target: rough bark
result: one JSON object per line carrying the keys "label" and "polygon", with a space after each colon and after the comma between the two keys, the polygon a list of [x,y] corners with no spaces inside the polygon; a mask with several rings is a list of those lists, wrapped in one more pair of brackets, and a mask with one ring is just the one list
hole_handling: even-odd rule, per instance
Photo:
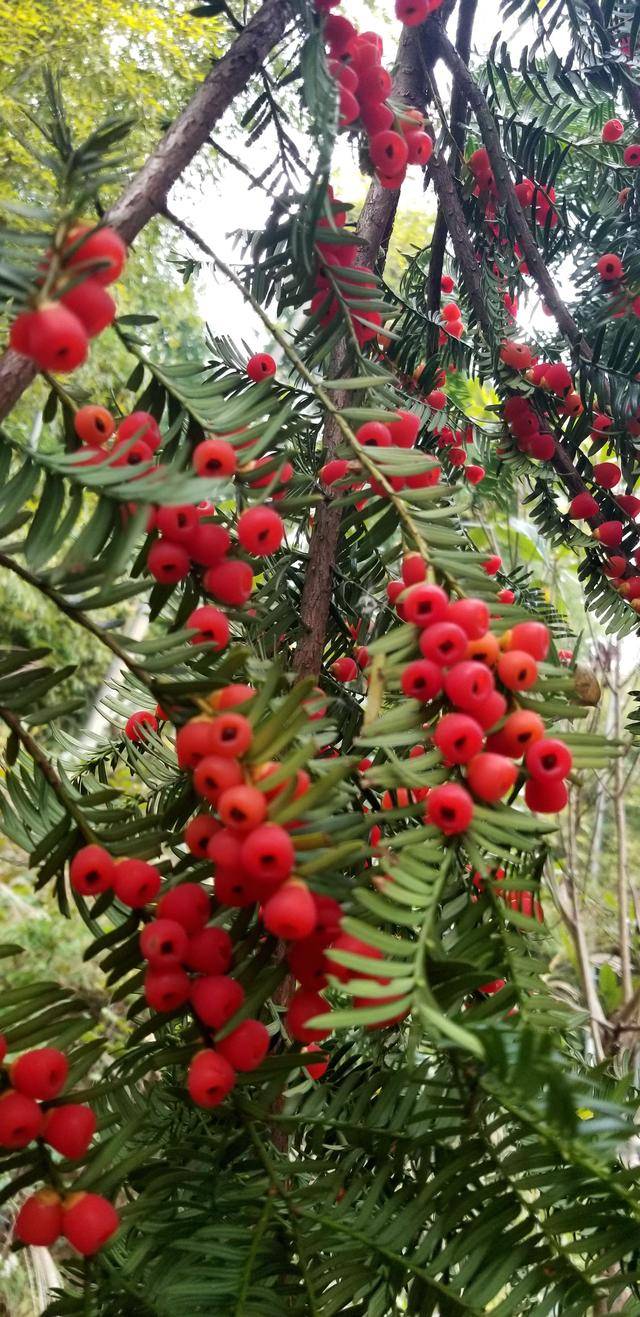
{"label": "rough bark", "polygon": [[[216,63],[187,106],[172,124],[147,160],[108,212],[106,218],[129,244],[152,218],[161,211],[169,191],[207,140],[214,126],[254,74],[261,69],[269,53],[281,39],[291,14],[289,0],[264,0],[262,6],[238,36],[224,56]],[[6,416],[38,373],[32,362],[8,349],[0,359],[0,420]]]}

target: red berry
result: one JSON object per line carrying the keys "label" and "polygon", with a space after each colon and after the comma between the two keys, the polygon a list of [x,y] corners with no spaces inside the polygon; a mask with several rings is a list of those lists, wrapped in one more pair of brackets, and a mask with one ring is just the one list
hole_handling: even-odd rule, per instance
{"label": "red berry", "polygon": [[198,510],[192,505],[181,505],[183,506],[158,507],[155,517],[156,526],[163,536],[174,542],[184,544],[189,550],[191,539],[199,524]]}
{"label": "red berry", "polygon": [[607,121],[603,126],[601,135],[603,143],[613,143],[618,141],[623,135],[625,130],[623,123],[618,119],[614,118]]}
{"label": "red berry", "polygon": [[500,692],[493,690],[475,711],[474,715],[483,730],[487,731],[494,727],[505,715],[507,707],[506,699]]}
{"label": "red berry", "polygon": [[531,777],[542,783],[553,782],[565,779],[571,771],[573,762],[570,750],[562,740],[547,738],[540,738],[530,745],[525,754],[525,765]]}
{"label": "red berry", "polygon": [[406,26],[416,26],[424,22],[431,12],[431,6],[428,0],[395,0],[395,13],[397,18]]}
{"label": "red berry", "polygon": [[455,665],[444,674],[444,691],[455,707],[474,716],[479,712],[487,699],[494,689],[493,677],[490,670],[474,660],[465,660]]}
{"label": "red berry", "polygon": [[152,576],[160,583],[166,585],[173,585],[187,577],[190,569],[190,560],[189,555],[184,547],[168,540],[159,540],[151,545],[147,558],[147,567]]}
{"label": "red berry", "polygon": [[241,515],[238,521],[238,539],[245,551],[256,556],[265,556],[275,553],[281,546],[284,536],[284,526],[282,520],[276,511],[266,506],[258,506],[245,510]]}
{"label": "red berry", "polygon": [[190,555],[195,562],[205,567],[212,567],[220,563],[227,553],[230,547],[231,541],[229,533],[226,528],[217,523],[205,522],[199,524],[196,530],[190,539],[189,546]]}
{"label": "red berry", "polygon": [[116,865],[113,883],[115,894],[122,903],[133,908],[141,908],[155,898],[160,888],[161,877],[159,872],[155,866],[139,859],[132,858],[119,861]]}
{"label": "red berry", "polygon": [[11,1089],[0,1095],[0,1147],[12,1149],[24,1148],[41,1133],[43,1118],[40,1108],[34,1099]]}
{"label": "red berry", "polygon": [[151,414],[145,411],[135,411],[121,421],[118,426],[117,433],[118,442],[123,442],[134,439],[143,441],[154,454],[162,444],[162,436],[157,422]]}
{"label": "red berry", "polygon": [[289,941],[307,938],[315,929],[316,919],[315,907],[312,896],[306,884],[299,880],[292,880],[284,883],[266,902],[263,912],[264,925],[273,936]]}
{"label": "red berry", "polygon": [[219,830],[219,825],[210,814],[201,814],[194,817],[185,828],[184,839],[189,851],[198,858],[203,858],[207,856],[209,843]]}
{"label": "red berry", "polygon": [[207,439],[198,444],[193,454],[193,464],[198,475],[210,478],[228,478],[235,474],[237,466],[237,459],[235,450],[231,444],[222,439]]}
{"label": "red berry", "polygon": [[96,1129],[96,1118],[91,1108],[85,1104],[72,1103],[52,1108],[45,1114],[42,1138],[62,1156],[74,1160],[84,1156],[90,1144]]}
{"label": "red berry", "polygon": [[256,691],[252,686],[240,683],[232,683],[213,693],[210,697],[209,702],[212,708],[219,711],[225,709],[234,708],[245,703],[255,695]]}
{"label": "red berry", "polygon": [[35,312],[27,311],[19,314],[11,324],[9,335],[9,345],[11,349],[23,355],[30,356],[30,339],[31,327],[34,321],[35,316]]}
{"label": "red berry", "polygon": [[247,364],[247,374],[252,381],[257,382],[271,377],[275,375],[277,368],[274,358],[267,353],[253,355],[249,360]]}
{"label": "red berry", "polygon": [[59,1196],[53,1189],[42,1189],[28,1198],[21,1207],[15,1222],[14,1230],[15,1238],[27,1245],[49,1247],[55,1243],[62,1231],[63,1223],[62,1204]]}
{"label": "red berry", "polygon": [[164,893],[158,902],[157,913],[159,919],[174,920],[183,927],[190,937],[199,931],[206,925],[210,911],[209,896],[199,884],[186,882]]}
{"label": "red berry", "polygon": [[65,265],[72,267],[78,266],[90,272],[91,278],[97,280],[99,284],[107,285],[118,279],[124,267],[127,256],[127,247],[116,231],[108,227],[93,229],[78,227],[69,234],[69,244],[74,249],[65,258]]}
{"label": "red berry", "polygon": [[205,591],[210,594],[220,602],[232,606],[240,606],[248,600],[252,592],[253,586],[253,573],[249,564],[243,561],[229,558],[206,571],[203,582]]}
{"label": "red berry", "polygon": [[527,710],[517,710],[507,718],[500,734],[506,752],[513,758],[519,758],[537,741],[544,737],[545,731],[545,726],[541,717],[533,711]]}
{"label": "red berry", "polygon": [[557,813],[564,809],[568,801],[568,792],[564,781],[541,781],[531,778],[526,782],[524,795],[527,806],[534,812],[549,813]]}
{"label": "red berry", "polygon": [[219,904],[239,908],[243,908],[255,903],[258,898],[253,882],[247,875],[236,869],[226,869],[218,867],[215,874],[214,887],[215,897]]}
{"label": "red berry", "polygon": [[333,973],[335,968],[329,966],[326,956],[327,942],[326,937],[315,934],[295,942],[288,950],[287,959],[290,971],[302,987],[319,991],[326,987],[328,983],[327,973],[330,968]]}
{"label": "red berry", "polygon": [[4,1035],[0,1034],[0,1066],[3,1063],[8,1052],[8,1046],[7,1041]]}
{"label": "red berry", "polygon": [[419,433],[421,424],[420,418],[417,414],[404,410],[400,410],[388,417],[385,424],[391,436],[392,445],[404,448],[411,448],[414,444]]}
{"label": "red berry", "polygon": [[330,671],[337,681],[347,683],[355,680],[359,674],[358,666],[354,659],[344,656],[337,659],[331,666]]}
{"label": "red berry", "polygon": [[104,848],[98,845],[92,844],[79,849],[70,864],[69,873],[71,885],[76,891],[85,896],[91,896],[108,890],[113,884],[115,873],[115,864],[112,858]]}
{"label": "red berry", "polygon": [[115,423],[113,416],[107,409],[99,406],[87,405],[76,412],[74,418],[74,428],[77,435],[84,444],[98,448],[102,446],[114,433]]}
{"label": "red berry", "polygon": [[221,795],[231,789],[242,790],[242,769],[236,761],[224,758],[218,755],[209,754],[198,762],[193,775],[193,785],[197,794],[218,808]]}
{"label": "red berry", "polygon": [[185,929],[175,920],[162,918],[151,921],[143,928],[139,940],[141,953],[153,969],[161,970],[179,965],[186,958],[188,939]]}
{"label": "red berry", "polygon": [[514,786],[518,775],[518,770],[512,761],[501,754],[489,753],[479,753],[467,764],[466,782],[476,798],[489,803],[495,803],[503,798]]}
{"label": "red berry", "polygon": [[68,1076],[68,1063],[66,1057],[60,1050],[50,1047],[44,1047],[25,1052],[10,1067],[11,1084],[22,1095],[40,1101],[48,1101],[58,1096],[64,1087]]}
{"label": "red berry", "polygon": [[447,668],[460,661],[466,654],[468,643],[468,637],[465,631],[453,621],[445,621],[435,624],[422,631],[420,638],[420,649],[424,658],[433,662],[442,668]]}
{"label": "red berry", "polygon": [[408,164],[412,166],[417,165],[422,167],[426,166],[429,162],[433,153],[433,139],[425,132],[419,131],[415,132],[407,133],[406,138],[408,146]]}
{"label": "red berry", "polygon": [[[374,167],[386,175],[395,176],[401,173],[408,163],[408,147],[405,139],[398,133],[392,130],[387,130],[375,134],[369,141],[369,154]],[[373,98],[383,100],[384,96]],[[376,70],[376,79],[379,74]]]}
{"label": "red berry", "polygon": [[218,830],[214,838],[212,838],[207,848],[207,855],[217,867],[229,869],[242,868],[241,857],[243,839],[229,829],[218,826]]}
{"label": "red berry", "polygon": [[[359,73],[358,100],[362,106],[375,106],[384,103],[392,90],[392,81],[389,72],[378,62],[372,61],[365,68],[360,64]],[[403,169],[407,161],[407,152],[404,138],[399,137],[404,149],[398,153],[395,144],[393,157],[389,153],[389,148],[379,147],[377,153],[381,158],[379,162],[371,155],[372,162],[385,174],[395,174]],[[378,133],[372,136],[369,143],[370,151],[372,144],[383,135]],[[394,132],[394,137],[401,136]]]}
{"label": "red berry", "polygon": [[222,1103],[235,1084],[235,1071],[222,1055],[212,1049],[204,1049],[195,1054],[189,1068],[187,1083],[189,1093],[193,1101],[198,1105],[205,1108],[212,1108]]}
{"label": "red berry", "polygon": [[509,643],[509,651],[516,650],[523,650],[539,661],[544,661],[548,655],[550,644],[550,633],[547,626],[539,622],[532,621],[518,623],[512,628]]}
{"label": "red berry", "polygon": [[145,1000],[150,1008],[161,1013],[174,1011],[185,1005],[189,999],[191,991],[191,982],[186,973],[177,965],[160,969],[149,968],[146,973],[144,983]]}
{"label": "red berry", "polygon": [[624,267],[619,257],[613,253],[608,253],[599,258],[596,267],[598,274],[603,282],[617,282],[624,278]]}
{"label": "red berry", "polygon": [[640,167],[640,145],[636,144],[631,144],[625,149],[623,158],[625,163],[632,168],[636,168]]}
{"label": "red berry", "polygon": [[181,768],[193,769],[207,756],[213,752],[213,739],[211,733],[212,718],[200,717],[191,720],[178,730],[176,738],[176,748],[178,763]]}
{"label": "red berry", "polygon": [[614,488],[621,478],[621,470],[617,463],[605,461],[594,465],[593,470],[593,476],[596,482],[602,487],[606,489],[610,489]]}
{"label": "red berry", "polygon": [[253,1019],[246,1019],[224,1038],[217,1043],[218,1051],[236,1071],[251,1072],[259,1067],[267,1054],[270,1040],[267,1028],[260,1021]]}
{"label": "red berry", "polygon": [[330,1008],[328,1003],[319,993],[300,989],[294,994],[285,1017],[288,1031],[292,1039],[305,1043],[320,1041],[329,1035],[331,1031],[329,1027],[311,1028],[307,1022],[314,1017],[326,1013]]}
{"label": "red berry", "polygon": [[477,640],[484,636],[490,626],[490,616],[488,607],[482,600],[474,598],[461,598],[450,603],[448,609],[448,620],[453,622],[463,630],[470,640]]}
{"label": "red berry", "polygon": [[428,823],[437,827],[447,836],[457,835],[468,828],[473,818],[474,808],[472,798],[463,787],[455,783],[446,783],[432,789],[427,797],[426,808],[426,817]]}
{"label": "red berry", "polygon": [[498,601],[506,605],[510,605],[514,603],[516,598],[515,593],[513,590],[506,588],[498,592],[497,597]]}
{"label": "red berry", "polygon": [[193,643],[210,643],[216,651],[220,651],[228,644],[230,636],[230,630],[227,616],[213,605],[205,605],[196,609],[190,614],[185,623],[186,627],[194,630],[195,634],[191,638]]}
{"label": "red berry", "polygon": [[480,752],[484,743],[484,733],[478,722],[467,714],[450,713],[442,717],[433,736],[434,743],[441,752],[447,764],[465,764]]}
{"label": "red berry", "polygon": [[219,715],[210,722],[210,732],[212,752],[224,758],[235,759],[245,754],[251,745],[253,736],[253,729],[248,719],[242,715],[231,711]]}
{"label": "red berry", "polygon": [[77,317],[65,307],[58,303],[47,303],[34,313],[29,328],[29,354],[41,371],[66,372],[73,371],[85,361],[87,355],[88,343],[86,331]]}
{"label": "red berry", "polygon": [[112,1205],[98,1194],[79,1192],[72,1195],[62,1203],[63,1235],[82,1256],[90,1256],[102,1249],[119,1227],[119,1217]]}
{"label": "red berry", "polygon": [[114,300],[98,280],[91,278],[84,281],[63,294],[60,299],[61,303],[77,317],[89,338],[96,337],[114,321],[117,308]]}
{"label": "red berry", "polygon": [[421,583],[425,580],[427,568],[423,558],[418,552],[406,555],[403,560],[402,569],[402,576],[404,583],[408,586]]}
{"label": "red berry", "polygon": [[145,742],[146,738],[145,732],[149,731],[153,732],[157,732],[158,728],[158,721],[155,715],[148,711],[137,711],[131,715],[127,720],[124,730],[126,737],[135,743]]}
{"label": "red berry", "polygon": [[365,423],[358,428],[355,433],[355,437],[363,447],[376,448],[385,448],[390,447],[392,442],[390,429],[382,423],[373,421]]}
{"label": "red berry", "polygon": [[237,980],[225,975],[208,975],[196,979],[191,986],[191,1000],[195,1011],[204,1024],[215,1030],[221,1029],[236,1013],[242,1005],[245,995],[243,987]]}
{"label": "red berry", "polygon": [[500,569],[503,561],[499,555],[493,555],[485,560],[482,565],[484,572],[489,576],[495,576]]}
{"label": "red berry", "polygon": [[[309,1064],[305,1064],[304,1068],[311,1079],[321,1079],[327,1071],[329,1064],[329,1060],[323,1060]],[[325,1055],[316,1043],[310,1043],[302,1052],[303,1056],[317,1053],[320,1055]]]}
{"label": "red berry", "polygon": [[408,590],[402,601],[404,618],[422,628],[444,620],[447,615],[449,604],[445,593],[439,586],[424,584],[418,584]]}
{"label": "red berry", "polygon": [[220,818],[225,825],[241,833],[247,833],[258,827],[263,821],[266,815],[267,809],[265,797],[257,788],[245,785],[236,785],[228,788],[221,793],[216,806]]}
{"label": "red berry", "polygon": [[587,519],[598,515],[599,511],[599,505],[596,499],[591,495],[587,493],[582,493],[575,496],[571,501],[568,514],[571,519]]}
{"label": "red berry", "polygon": [[295,862],[295,850],[288,832],[277,824],[267,823],[253,829],[243,842],[241,852],[241,865],[249,876],[268,892],[289,877]]}
{"label": "red berry", "polygon": [[514,691],[527,690],[534,686],[538,677],[538,668],[536,660],[524,650],[512,650],[502,655],[498,661],[497,668],[499,679],[508,690]]}
{"label": "red berry", "polygon": [[340,934],[326,952],[330,973],[342,983],[346,983],[355,978],[361,978],[372,979],[381,983],[389,982],[375,973],[360,968],[352,969],[334,959],[334,952],[351,954],[375,961],[382,959],[382,954],[379,949],[350,934]]}
{"label": "red berry", "polygon": [[200,929],[189,938],[185,961],[188,968],[201,974],[216,976],[225,974],[231,965],[233,945],[230,937],[226,930],[216,926]]}
{"label": "red berry", "polygon": [[621,544],[623,532],[623,526],[621,521],[615,520],[602,522],[593,533],[596,540],[600,543],[609,548],[618,548]]}
{"label": "red berry", "polygon": [[401,678],[401,686],[403,693],[409,698],[417,699],[424,703],[431,701],[441,691],[443,684],[443,673],[441,667],[429,659],[421,659],[409,663],[403,670]]}

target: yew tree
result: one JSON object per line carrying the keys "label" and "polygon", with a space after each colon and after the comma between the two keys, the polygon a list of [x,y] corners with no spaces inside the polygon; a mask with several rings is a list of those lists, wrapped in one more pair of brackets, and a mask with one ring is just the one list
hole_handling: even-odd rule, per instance
{"label": "yew tree", "polygon": [[[619,887],[621,1008],[609,1019],[599,999],[577,906],[558,905],[575,948],[576,982],[568,987],[554,973],[559,826],[583,785],[627,754],[629,740],[592,729],[600,692],[564,610],[553,605],[529,565],[503,561],[495,525],[524,509],[552,554],[570,550],[597,635],[635,635],[640,611],[637,456],[640,433],[640,156],[639,5],[629,0],[505,0],[489,47],[483,0],[387,0],[383,35],[357,27],[349,0],[208,1],[193,10],[200,44],[211,27],[211,69],[138,169],[132,164],[131,119],[116,113],[76,135],[58,70],[45,70],[42,96],[15,125],[29,180],[4,200],[0,294],[7,347],[0,361],[0,571],[18,578],[113,660],[101,733],[84,735],[69,666],[58,670],[45,646],[0,651],[0,720],[5,729],[1,832],[27,856],[36,891],[84,929],[85,958],[101,968],[97,992],[54,980],[10,940],[2,945],[0,1132],[3,1213],[15,1252],[50,1248],[58,1275],[46,1313],[108,1317],[316,1314],[640,1313],[635,990],[624,873]],[[162,351],[164,313],[117,314],[118,287],[152,220],[188,279],[213,276],[243,296],[260,350],[209,333],[187,360]],[[189,222],[181,183],[197,158],[200,181],[224,161],[270,200],[265,228],[243,231],[231,264]],[[406,255],[401,286],[384,278],[388,244],[423,183],[424,232]],[[127,372],[83,385],[83,367],[100,335]],[[128,624],[143,604],[150,618],[144,634]],[[43,405],[42,432],[24,421]]]}

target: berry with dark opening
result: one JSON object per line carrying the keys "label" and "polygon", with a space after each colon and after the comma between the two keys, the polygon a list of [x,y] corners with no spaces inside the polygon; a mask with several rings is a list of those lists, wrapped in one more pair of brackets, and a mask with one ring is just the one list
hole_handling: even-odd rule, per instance
{"label": "berry with dark opening", "polygon": [[537,740],[528,748],[525,757],[525,765],[532,778],[542,783],[553,782],[565,779],[571,772],[573,761],[571,752],[567,746],[562,740],[545,737]]}
{"label": "berry with dark opening", "polygon": [[156,919],[145,925],[140,935],[139,941],[141,953],[153,969],[163,969],[181,964],[185,959],[187,953],[188,939],[185,929],[176,920]]}
{"label": "berry with dark opening", "polygon": [[167,507],[158,507],[155,517],[156,526],[163,536],[175,542],[184,544],[189,549],[191,540],[199,524],[199,517],[197,509],[194,505],[180,505]]}
{"label": "berry with dark opening", "polygon": [[603,282],[619,282],[624,276],[624,267],[622,262],[618,256],[614,253],[608,253],[599,258],[596,267],[598,274]]}
{"label": "berry with dark opening", "polygon": [[149,968],[145,976],[144,985],[145,1000],[151,1009],[163,1013],[171,1012],[177,1010],[186,1004],[190,998],[191,988],[191,981],[185,972],[177,965],[161,969]]}
{"label": "berry with dark opening", "polygon": [[229,643],[230,631],[228,620],[225,614],[213,605],[204,605],[192,611],[185,623],[185,627],[195,632],[191,639],[193,643],[210,643],[216,651],[220,651]]}
{"label": "berry with dark opening", "polygon": [[508,690],[515,691],[527,690],[536,684],[538,673],[537,661],[527,652],[522,649],[513,649],[502,655],[498,661],[497,668],[499,679]]}
{"label": "berry with dark opening", "polygon": [[32,1195],[22,1204],[14,1225],[14,1237],[26,1245],[48,1247],[54,1244],[62,1232],[63,1218],[61,1200],[56,1190],[45,1188]]}
{"label": "berry with dark opening", "polygon": [[0,1095],[0,1147],[12,1149],[24,1148],[41,1134],[43,1118],[40,1108],[35,1100],[11,1089]]}
{"label": "berry with dark opening", "polygon": [[517,710],[508,716],[502,729],[500,735],[505,752],[514,758],[520,758],[531,746],[545,736],[545,725],[541,717],[533,711],[527,710]]}
{"label": "berry with dark opening", "polygon": [[195,449],[193,455],[193,464],[198,475],[211,478],[228,478],[235,474],[237,466],[237,458],[233,446],[224,439],[211,439],[203,440]]}
{"label": "berry with dark opening", "polygon": [[245,993],[239,981],[227,975],[208,975],[196,979],[191,986],[191,1001],[195,1011],[204,1024],[215,1030],[221,1029],[236,1013],[243,1004]]}
{"label": "berry with dark opening", "polygon": [[210,814],[201,814],[196,816],[187,824],[184,834],[184,840],[191,854],[199,858],[207,857],[209,843],[219,830],[219,824]]}
{"label": "berry with dark opening", "polygon": [[247,833],[258,827],[265,818],[267,810],[266,801],[263,793],[253,787],[245,785],[237,785],[228,788],[222,792],[217,802],[217,810],[221,820],[227,826],[241,833]]}
{"label": "berry with dark opening", "polygon": [[467,650],[468,640],[466,632],[453,621],[444,621],[435,624],[422,631],[420,638],[420,650],[425,659],[429,660],[442,668],[450,667],[464,658]]}
{"label": "berry with dark opening", "polygon": [[162,444],[162,437],[158,423],[150,413],[140,410],[132,413],[121,421],[118,426],[117,433],[117,440],[122,443],[134,439],[143,441],[154,454]]}
{"label": "berry with dark opening", "polygon": [[234,1086],[236,1077],[234,1069],[224,1057],[212,1049],[203,1049],[194,1056],[190,1064],[187,1081],[188,1091],[193,1101],[198,1105],[205,1108],[212,1108],[221,1104]]}
{"label": "berry with dark opening", "polygon": [[284,536],[284,527],[281,517],[274,509],[264,506],[257,506],[245,510],[240,516],[237,529],[239,541],[245,551],[255,556],[265,556],[275,553],[281,546]]}
{"label": "berry with dark opening", "polygon": [[29,327],[29,354],[41,371],[58,372],[71,372],[81,365],[86,359],[88,348],[88,339],[86,331],[80,321],[70,310],[58,303],[45,303],[33,314]]}
{"label": "berry with dark opening", "polygon": [[84,1156],[90,1144],[96,1129],[96,1118],[91,1108],[85,1104],[72,1103],[52,1108],[45,1114],[42,1136],[45,1142],[66,1158],[77,1159]]}
{"label": "berry with dark opening", "polygon": [[64,1054],[58,1048],[44,1047],[27,1051],[10,1066],[11,1085],[19,1092],[25,1096],[38,1101],[49,1101],[58,1096],[64,1087],[68,1076],[68,1063]]}
{"label": "berry with dark opening", "polygon": [[152,576],[160,583],[166,585],[173,585],[187,577],[190,569],[190,560],[189,555],[184,547],[168,540],[161,540],[152,543],[147,556],[147,567]]}
{"label": "berry with dark opening", "polygon": [[401,688],[405,696],[419,700],[424,703],[431,701],[442,690],[443,682],[443,672],[441,667],[429,659],[413,660],[403,670],[401,678]]}
{"label": "berry with dark opening", "polygon": [[247,1019],[216,1044],[218,1051],[236,1071],[251,1072],[259,1067],[267,1054],[270,1040],[268,1031],[264,1024],[255,1019]]}
{"label": "berry with dark opening", "polygon": [[115,428],[115,422],[113,416],[106,408],[95,405],[88,405],[79,409],[74,416],[74,429],[79,439],[85,444],[91,447],[99,448],[113,435]]}
{"label": "berry with dark opening", "polygon": [[433,736],[434,742],[442,754],[447,764],[466,764],[483,749],[484,739],[483,729],[475,719],[466,714],[450,713],[441,718]]}
{"label": "berry with dark opening", "polygon": [[276,375],[277,366],[274,359],[271,355],[264,353],[260,354],[254,354],[249,360],[247,364],[247,374],[253,382],[258,382]]}
{"label": "berry with dark opening", "polygon": [[362,446],[373,448],[387,448],[391,446],[392,441],[390,429],[384,423],[374,421],[365,423],[358,428],[355,433],[355,437]]}
{"label": "berry with dark opening", "polygon": [[410,588],[406,593],[402,601],[403,615],[406,620],[423,628],[444,620],[447,616],[449,602],[444,590],[437,586],[426,584],[419,584]]}
{"label": "berry with dark opening", "polygon": [[265,823],[251,831],[242,844],[241,855],[241,864],[249,876],[253,879],[267,892],[290,876],[295,862],[295,850],[288,832],[277,824]]}
{"label": "berry with dark opening", "polygon": [[141,908],[156,897],[161,885],[161,877],[157,868],[153,865],[136,858],[122,860],[116,863],[113,883],[115,894],[122,903],[132,908]]}
{"label": "berry with dark opening", "polygon": [[219,715],[210,722],[210,731],[212,752],[224,758],[234,759],[239,758],[246,753],[252,743],[253,731],[251,724],[247,718],[240,714],[230,711]]}
{"label": "berry with dark opening", "polygon": [[456,783],[446,783],[432,789],[427,797],[426,808],[426,819],[428,823],[437,827],[447,836],[453,836],[465,831],[470,825],[473,819],[474,809],[472,798],[464,788]]}
{"label": "berry with dark opening", "polygon": [[195,792],[217,808],[221,794],[234,787],[239,789],[242,782],[242,769],[236,761],[217,755],[209,754],[198,762],[193,775],[193,783]]}
{"label": "berry with dark opening", "polygon": [[493,676],[491,670],[472,660],[464,660],[448,670],[444,676],[444,690],[451,703],[457,708],[474,716],[479,713],[494,688]]}
{"label": "berry with dark opening", "polygon": [[192,719],[178,730],[176,738],[176,749],[179,767],[186,769],[194,769],[204,758],[212,753],[213,746],[210,728],[213,720],[203,717]]}
{"label": "berry with dark opening", "polygon": [[184,962],[188,968],[202,974],[216,976],[225,974],[232,962],[233,945],[230,937],[226,930],[216,926],[200,929],[190,937]]}
{"label": "berry with dark opening", "polygon": [[607,121],[603,126],[601,136],[603,142],[608,144],[617,142],[624,134],[624,125],[619,119],[614,118]]}
{"label": "berry with dark opening", "polygon": [[188,935],[192,936],[204,927],[209,917],[210,909],[209,897],[203,888],[197,883],[183,883],[163,894],[158,903],[157,916],[162,919],[174,920],[184,928]]}
{"label": "berry with dark opening", "polygon": [[115,873],[115,864],[112,858],[103,847],[95,844],[91,844],[80,849],[76,854],[71,862],[69,870],[69,876],[72,887],[80,894],[86,896],[96,895],[109,889],[113,884]]}

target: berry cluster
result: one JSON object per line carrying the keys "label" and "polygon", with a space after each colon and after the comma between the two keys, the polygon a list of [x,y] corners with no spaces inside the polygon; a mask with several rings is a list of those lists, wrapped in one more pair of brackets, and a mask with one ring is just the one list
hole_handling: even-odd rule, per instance
{"label": "berry cluster", "polygon": [[108,227],[96,228],[78,226],[68,233],[61,247],[45,263],[36,308],[18,314],[10,329],[10,345],[14,350],[31,359],[41,371],[72,372],[86,360],[89,339],[97,336],[113,322],[117,306],[105,287],[120,278],[126,259],[126,246],[116,232]]}
{"label": "berry cluster", "polygon": [[[37,1140],[43,1148],[49,1147],[65,1159],[76,1160],[85,1156],[95,1132],[96,1120],[90,1106],[78,1103],[56,1103],[67,1082],[69,1067],[65,1055],[56,1048],[44,1047],[25,1052],[0,1072],[0,1147],[10,1150],[20,1150]],[[63,1198],[52,1188],[46,1187],[26,1199],[19,1211],[15,1225],[15,1237],[24,1244],[50,1246],[62,1235],[80,1254],[91,1255],[103,1247],[115,1232],[119,1223],[118,1214],[110,1203],[100,1195],[74,1192]],[[0,1064],[4,1063],[8,1048],[4,1038],[0,1037]]]}

